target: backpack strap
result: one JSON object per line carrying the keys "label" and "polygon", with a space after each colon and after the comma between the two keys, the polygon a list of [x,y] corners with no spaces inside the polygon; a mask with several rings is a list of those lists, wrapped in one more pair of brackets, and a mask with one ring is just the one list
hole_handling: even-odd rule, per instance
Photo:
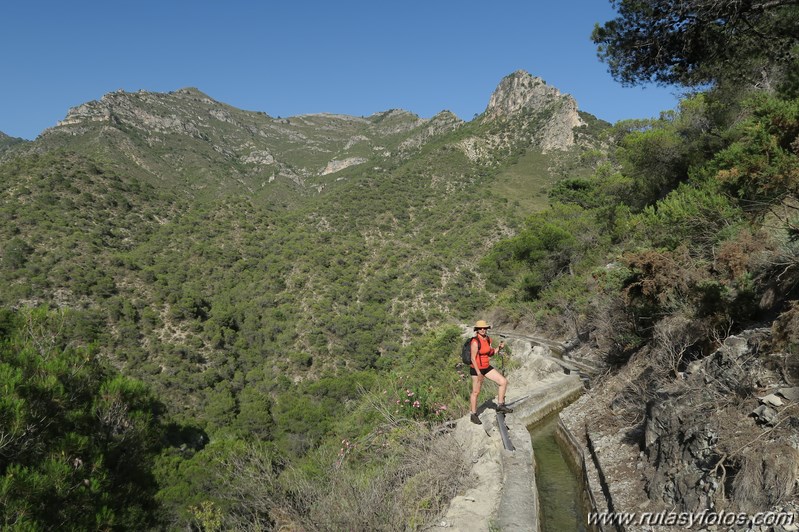
{"label": "backpack strap", "polygon": [[[479,355],[481,348],[481,341],[479,335],[475,335],[472,339],[476,339],[478,347],[478,355]],[[490,338],[489,340],[489,346],[490,344]]]}
{"label": "backpack strap", "polygon": [[[478,355],[480,352],[481,347],[480,344],[481,340],[479,335],[475,335],[473,338],[477,340],[478,346]],[[491,347],[492,341],[491,337],[490,337],[486,335],[486,337],[489,347]],[[493,354],[489,354],[489,356],[493,356]]]}

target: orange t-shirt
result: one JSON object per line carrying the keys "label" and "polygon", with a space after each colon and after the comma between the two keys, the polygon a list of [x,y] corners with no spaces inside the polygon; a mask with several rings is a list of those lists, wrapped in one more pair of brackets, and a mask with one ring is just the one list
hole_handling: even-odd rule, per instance
{"label": "orange t-shirt", "polygon": [[[493,355],[495,350],[491,346],[491,338],[487,336],[484,338],[488,341],[479,340],[476,335],[472,340],[472,346],[476,340],[478,343],[478,350],[477,357],[478,369],[482,370],[488,368],[490,364],[489,357]],[[471,363],[470,366],[474,367]]]}

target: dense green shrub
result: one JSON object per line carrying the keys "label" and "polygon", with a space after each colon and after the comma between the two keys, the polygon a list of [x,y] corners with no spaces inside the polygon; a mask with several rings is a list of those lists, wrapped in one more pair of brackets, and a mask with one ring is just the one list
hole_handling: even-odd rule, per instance
{"label": "dense green shrub", "polygon": [[714,178],[721,182],[729,193],[743,201],[744,207],[749,211],[762,214],[787,197],[796,195],[799,191],[799,159],[796,142],[799,131],[799,100],[782,100],[762,94],[749,100],[750,115],[734,127],[728,134],[731,144],[716,155],[703,174],[709,178]]}
{"label": "dense green shrub", "polygon": [[644,210],[640,215],[631,219],[629,223],[637,228],[639,238],[656,248],[664,247],[672,250],[681,245],[687,245],[698,254],[709,255],[715,246],[736,231],[743,220],[743,213],[729,197],[709,186],[699,187],[691,185],[681,185],[662,200]]}
{"label": "dense green shrub", "polygon": [[73,346],[63,328],[68,320],[64,313],[35,309],[14,313],[3,311],[3,327],[0,345],[0,452],[0,522],[6,527],[17,529],[54,529],[66,526],[83,529],[143,529],[156,525],[155,482],[150,470],[153,460],[161,447],[163,430],[158,417],[162,409],[144,385],[121,376],[104,366],[90,347]]}

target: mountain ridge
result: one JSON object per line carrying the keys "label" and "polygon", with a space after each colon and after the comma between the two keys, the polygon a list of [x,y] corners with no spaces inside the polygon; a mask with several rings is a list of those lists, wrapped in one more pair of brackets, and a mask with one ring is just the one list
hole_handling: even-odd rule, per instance
{"label": "mountain ridge", "polygon": [[0,159],[2,159],[3,154],[17,146],[25,144],[31,142],[24,139],[10,136],[1,131],[0,132]]}
{"label": "mountain ridge", "polygon": [[[92,347],[102,363],[146,384],[164,405],[164,416],[175,423],[190,423],[202,437],[179,436],[176,447],[186,444],[185,462],[204,447],[257,438],[296,460],[311,454],[359,414],[362,390],[382,379],[393,380],[409,363],[422,365],[408,373],[428,395],[429,409],[448,403],[459,388],[457,371],[439,372],[448,385],[427,390],[422,368],[448,368],[446,352],[456,340],[451,326],[489,309],[493,300],[481,262],[492,245],[518,232],[528,214],[547,205],[547,190],[559,177],[559,164],[588,171],[582,154],[591,142],[543,153],[537,134],[558,109],[526,107],[504,118],[463,121],[446,110],[427,120],[398,108],[360,118],[327,113],[281,118],[220,104],[195,88],[174,93],[115,92],[72,109],[61,123],[31,142],[12,147],[0,159],[0,286],[0,305],[15,312],[44,306],[72,321],[63,330],[68,343]],[[463,142],[481,146],[480,157],[472,159]],[[581,139],[590,137],[581,126],[570,133]],[[181,509],[187,500],[175,493],[173,503]],[[414,347],[433,338],[436,349]],[[361,433],[372,421],[350,428]]]}
{"label": "mountain ridge", "polygon": [[[291,332],[300,323],[306,332],[276,335],[265,343],[281,340],[298,352],[317,353],[314,372],[325,367],[324,358],[342,349],[359,327],[336,327],[335,316],[363,313],[363,304],[380,316],[390,307],[392,327],[358,348],[356,365],[370,364],[409,340],[420,323],[429,327],[464,311],[459,290],[471,290],[476,294],[465,308],[480,306],[485,290],[476,263],[480,253],[466,242],[479,238],[486,246],[512,234],[531,206],[518,200],[543,204],[555,156],[543,155],[535,137],[541,118],[529,104],[498,120],[485,118],[466,123],[447,110],[425,120],[405,110],[393,109],[365,117],[325,114],[278,118],[221,104],[193,87],[171,93],[115,92],[72,109],[60,124],[3,157],[4,182],[0,194],[9,210],[3,239],[15,242],[8,285],[30,284],[6,294],[6,304],[55,302],[59,306],[95,307],[106,313],[107,298],[136,300],[159,327],[136,334],[135,349],[173,350],[171,338],[191,338],[210,361],[231,348],[243,325],[227,326],[228,342],[192,329],[230,305],[230,297],[199,286],[209,274],[234,294],[243,279],[228,273],[232,263],[271,272],[266,278],[251,277],[249,293],[274,293],[273,300],[299,300],[299,309],[281,310],[280,327]],[[348,282],[359,295],[355,300],[328,285],[340,282],[335,265],[347,270],[359,266]],[[481,143],[482,157],[473,159],[463,143]],[[513,98],[534,101],[526,86]],[[40,217],[62,221],[60,226],[37,223]],[[319,299],[328,300],[333,311],[317,308]],[[138,374],[145,365],[138,354],[133,373]],[[235,295],[236,305],[250,305],[242,295]],[[109,331],[125,331],[112,318]],[[238,219],[239,211],[261,223]],[[87,238],[91,234],[91,245],[76,245]],[[24,216],[15,209],[26,204]],[[197,280],[188,284],[187,271]],[[501,182],[496,193],[489,186]]]}
{"label": "mountain ridge", "polygon": [[[85,151],[105,160],[131,167],[138,177],[157,182],[175,181],[175,188],[191,194],[214,194],[225,190],[256,194],[264,192],[289,200],[294,196],[318,193],[335,184],[345,170],[358,165],[382,166],[395,164],[417,153],[425,144],[461,129],[467,138],[456,145],[476,164],[497,158],[500,151],[540,147],[544,152],[566,150],[575,144],[575,130],[582,126],[575,100],[520,69],[502,80],[490,97],[485,113],[467,123],[446,109],[427,119],[402,109],[391,109],[363,117],[331,113],[318,113],[279,118],[260,111],[246,111],[215,100],[197,88],[189,87],[166,93],[115,91],[69,109],[65,117],[22,150],[41,153],[57,147]],[[510,127],[525,131],[521,148],[508,146],[507,134],[497,137],[496,131]]]}

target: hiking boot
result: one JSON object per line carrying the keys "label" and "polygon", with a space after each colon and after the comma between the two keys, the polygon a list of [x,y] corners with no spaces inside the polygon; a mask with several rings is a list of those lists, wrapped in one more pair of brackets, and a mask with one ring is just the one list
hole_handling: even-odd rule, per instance
{"label": "hiking boot", "polygon": [[476,413],[471,413],[470,418],[471,422],[475,424],[480,425],[482,424],[482,422],[479,417]]}
{"label": "hiking boot", "polygon": [[513,412],[513,409],[508,407],[503,403],[501,403],[496,407],[496,411],[500,413],[502,413],[509,414]]}

